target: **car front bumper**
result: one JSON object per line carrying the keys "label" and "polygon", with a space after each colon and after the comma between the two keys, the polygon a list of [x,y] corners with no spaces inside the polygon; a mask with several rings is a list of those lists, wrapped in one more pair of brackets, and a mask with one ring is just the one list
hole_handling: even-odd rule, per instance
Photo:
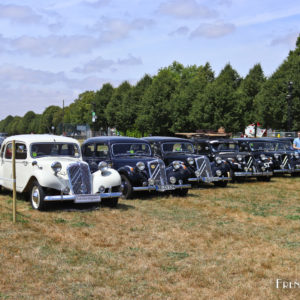
{"label": "car front bumper", "polygon": [[169,184],[167,185],[153,185],[138,187],[133,187],[133,191],[156,191],[163,192],[171,190],[180,189],[192,188],[190,184],[176,184],[178,185]]}
{"label": "car front bumper", "polygon": [[94,203],[101,202],[101,199],[114,198],[118,198],[122,196],[122,192],[110,192],[106,193],[92,194],[70,195],[56,195],[46,196],[43,200],[48,202],[52,201],[74,201],[74,203]]}
{"label": "car front bumper", "polygon": [[234,176],[237,177],[250,177],[267,176],[272,176],[273,174],[274,173],[270,171],[267,171],[263,172],[234,172]]}
{"label": "car front bumper", "polygon": [[231,179],[231,177],[227,177],[221,176],[223,177],[201,177],[189,178],[188,181],[191,182],[200,182],[209,183],[223,181],[230,181]]}

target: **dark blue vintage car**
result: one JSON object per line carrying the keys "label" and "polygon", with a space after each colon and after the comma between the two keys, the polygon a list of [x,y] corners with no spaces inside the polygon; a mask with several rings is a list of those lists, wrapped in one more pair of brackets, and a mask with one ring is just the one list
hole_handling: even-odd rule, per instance
{"label": "dark blue vintage car", "polygon": [[154,157],[149,143],[140,139],[128,137],[106,136],[102,137],[96,137],[88,139],[83,143],[82,148],[83,159],[88,163],[92,172],[102,168],[108,165],[118,171],[121,175],[123,188],[123,194],[126,199],[132,197],[133,192],[140,191],[158,191],[160,192],[171,191],[175,194],[182,195],[186,194],[191,186],[187,181],[188,177],[188,173],[184,166],[178,162],[175,162],[167,168],[161,159]]}
{"label": "dark blue vintage car", "polygon": [[230,179],[230,168],[220,157],[211,163],[206,155],[197,155],[195,152],[194,146],[191,140],[173,137],[157,137],[146,137],[142,139],[150,142],[152,148],[156,156],[161,157],[167,166],[177,161],[181,162],[186,166],[189,171],[189,182],[204,183],[213,183],[217,186],[225,187]]}
{"label": "dark blue vintage car", "polygon": [[262,158],[256,159],[254,155],[247,150],[243,149],[239,147],[238,141],[231,139],[211,139],[195,138],[194,142],[197,153],[208,156],[212,162],[218,157],[222,158],[223,160],[227,162],[231,169],[231,174],[233,181],[242,181],[246,178],[252,177],[256,177],[260,181],[269,181],[273,174],[272,169],[272,161],[267,158]]}
{"label": "dark blue vintage car", "polygon": [[256,157],[266,157],[272,160],[273,164],[273,170],[274,174],[290,174],[294,176],[298,175],[300,171],[300,160],[299,154],[293,148],[289,140],[288,139],[272,138],[254,138],[250,139],[239,139],[239,143],[250,150]]}

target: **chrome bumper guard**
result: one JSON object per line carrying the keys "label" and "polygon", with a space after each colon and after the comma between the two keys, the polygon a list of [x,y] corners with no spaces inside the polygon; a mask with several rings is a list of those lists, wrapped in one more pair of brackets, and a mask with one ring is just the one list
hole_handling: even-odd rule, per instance
{"label": "chrome bumper guard", "polygon": [[256,176],[272,176],[273,174],[273,172],[269,171],[266,171],[262,172],[254,172],[253,175]]}
{"label": "chrome bumper guard", "polygon": [[234,176],[237,177],[248,177],[255,176],[253,172],[234,172]]}
{"label": "chrome bumper guard", "polygon": [[158,185],[138,187],[133,187],[133,191],[155,191],[164,192],[170,190],[180,189],[191,188],[191,185],[189,184],[181,184],[175,185],[169,184],[171,185],[164,185],[162,186]]}
{"label": "chrome bumper guard", "polygon": [[100,194],[83,194],[81,195],[58,195],[46,196],[44,199],[44,201],[74,201],[74,203],[86,203],[101,202],[101,198]]}
{"label": "chrome bumper guard", "polygon": [[293,171],[290,169],[276,169],[272,172],[277,173],[290,173]]}
{"label": "chrome bumper guard", "polygon": [[203,177],[189,178],[188,181],[193,182],[202,182],[209,183],[221,181],[230,181],[231,179],[231,177],[227,177],[221,176],[223,177]]}

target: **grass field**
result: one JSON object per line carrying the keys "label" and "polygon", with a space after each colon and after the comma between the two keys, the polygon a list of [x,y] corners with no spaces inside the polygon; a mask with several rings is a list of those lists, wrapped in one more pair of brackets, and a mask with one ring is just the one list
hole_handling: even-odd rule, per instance
{"label": "grass field", "polygon": [[273,178],[270,183],[251,181],[241,184],[229,184],[227,188],[212,188],[192,189],[186,198],[159,195],[152,197],[147,195],[133,200],[121,200],[117,209],[104,208],[97,206],[77,206],[73,204],[53,206],[45,213],[32,210],[29,204],[19,197],[17,204],[18,213],[16,225],[12,224],[11,209],[12,199],[9,193],[0,195],[0,299],[300,299],[300,288],[285,289],[276,287],[276,279],[300,283],[300,178]]}

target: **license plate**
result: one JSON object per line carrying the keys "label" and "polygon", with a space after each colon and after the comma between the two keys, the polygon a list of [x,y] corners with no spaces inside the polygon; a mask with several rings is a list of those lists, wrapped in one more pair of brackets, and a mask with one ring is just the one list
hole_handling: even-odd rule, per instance
{"label": "license plate", "polygon": [[101,200],[100,195],[75,195],[75,201],[73,202],[78,203],[83,203],[100,202]]}
{"label": "license plate", "polygon": [[173,190],[175,189],[175,186],[173,185],[159,185],[161,186],[157,186],[156,188],[158,191],[162,191]]}

